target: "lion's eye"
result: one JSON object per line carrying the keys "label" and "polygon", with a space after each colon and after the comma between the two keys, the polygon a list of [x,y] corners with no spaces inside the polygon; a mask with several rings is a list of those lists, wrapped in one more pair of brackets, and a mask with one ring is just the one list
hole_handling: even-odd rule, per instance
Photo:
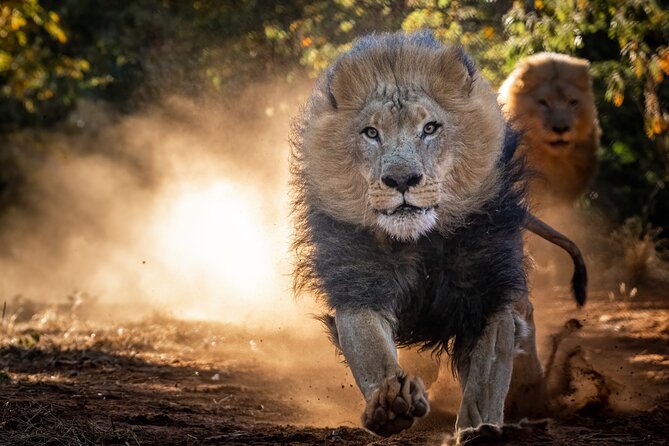
{"label": "lion's eye", "polygon": [[569,105],[573,107],[578,105],[579,103],[580,102],[576,99],[572,99],[569,101]]}
{"label": "lion's eye", "polygon": [[440,126],[441,125],[435,122],[430,122],[426,124],[425,125],[423,129],[423,134],[426,135],[431,135],[435,133]]}
{"label": "lion's eye", "polygon": [[545,99],[541,99],[538,101],[540,105],[544,107],[548,107],[548,103]]}
{"label": "lion's eye", "polygon": [[361,133],[365,135],[367,137],[371,139],[378,139],[379,135],[379,133],[377,129],[373,127],[370,126],[363,129]]}

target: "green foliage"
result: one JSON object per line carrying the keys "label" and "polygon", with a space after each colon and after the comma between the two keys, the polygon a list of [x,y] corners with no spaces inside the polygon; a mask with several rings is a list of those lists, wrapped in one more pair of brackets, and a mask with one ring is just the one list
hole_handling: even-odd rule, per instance
{"label": "green foliage", "polygon": [[371,32],[395,31],[399,29],[409,32],[430,28],[442,41],[461,44],[479,61],[485,73],[493,82],[501,83],[503,76],[513,67],[509,65],[505,73],[498,65],[503,57],[503,32],[502,15],[512,4],[508,1],[479,1],[451,0],[398,2],[371,0],[359,2],[341,0],[334,2],[313,2],[305,11],[305,15],[287,27],[292,32],[287,38],[297,43],[296,48],[302,45],[300,62],[316,73],[321,71],[339,54],[347,49],[354,38]]}
{"label": "green foliage", "polygon": [[164,92],[181,91],[194,94],[205,89],[234,91],[240,85],[277,70],[295,58],[295,53],[286,48],[281,39],[284,25],[291,22],[299,15],[301,8],[288,2],[263,2],[249,1],[233,2],[205,1],[185,2],[165,0],[138,0],[130,2],[110,2],[102,0],[21,0],[4,2],[0,9],[0,131],[8,131],[26,126],[45,125],[58,121],[69,111],[78,97],[86,96],[105,99],[127,110]]}
{"label": "green foliage", "polygon": [[80,90],[85,89],[90,80],[85,76],[91,67],[86,59],[67,55],[62,50],[69,39],[61,26],[59,15],[42,7],[37,0],[5,1],[0,9],[0,121],[6,125],[24,125],[33,122],[29,117],[43,111],[58,109],[62,105],[69,105]]}
{"label": "green foliage", "polygon": [[[100,0],[7,0],[0,7],[0,132],[45,125],[62,119],[80,96],[101,98],[126,111],[165,92],[234,94],[242,84],[266,77],[292,79],[295,72],[306,71],[316,76],[359,35],[384,31],[432,29],[440,39],[461,44],[471,53],[493,85],[499,85],[522,57],[540,51],[558,51],[590,59],[603,138],[598,191],[601,200],[614,203],[621,219],[634,214],[669,227],[669,192],[664,186],[669,179],[669,114],[667,110],[669,63],[669,13],[667,7],[656,0],[537,0],[533,1],[483,0],[287,0],[282,2],[197,0],[189,3],[175,0],[140,0],[119,3]],[[0,200],[11,201],[11,189],[19,182],[14,155],[0,152]]]}
{"label": "green foliage", "polygon": [[669,72],[669,9],[655,1],[639,0],[619,1],[615,0],[575,1],[535,0],[533,9],[516,2],[503,19],[509,37],[505,45],[508,59],[544,50],[573,54],[591,61],[595,90],[603,132],[599,189],[604,196],[615,203],[622,216],[639,215],[658,222],[669,223],[669,196],[664,187],[669,178],[669,112],[667,105],[669,90],[665,79]]}

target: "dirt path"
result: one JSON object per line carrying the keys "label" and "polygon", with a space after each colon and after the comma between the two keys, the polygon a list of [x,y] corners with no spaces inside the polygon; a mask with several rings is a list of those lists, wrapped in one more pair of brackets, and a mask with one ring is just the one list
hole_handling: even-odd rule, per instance
{"label": "dirt path", "polygon": [[[362,403],[349,375],[324,338],[274,331],[262,333],[219,324],[180,321],[158,316],[134,323],[95,322],[77,315],[41,310],[29,320],[5,326],[0,338],[0,445],[69,444],[185,444],[283,444],[302,445],[325,444],[360,445],[440,444],[455,422],[451,405],[437,402],[429,418],[407,434],[383,441],[357,428]],[[669,299],[656,289],[653,299],[639,299],[631,304],[610,302],[605,292],[595,293],[589,307],[577,315],[565,296],[552,296],[537,303],[538,318],[545,321],[539,333],[544,339],[572,315],[579,318],[585,327],[562,344],[555,380],[567,389],[559,401],[563,404],[557,418],[519,431],[509,430],[506,438],[494,444],[661,445],[669,441]]]}

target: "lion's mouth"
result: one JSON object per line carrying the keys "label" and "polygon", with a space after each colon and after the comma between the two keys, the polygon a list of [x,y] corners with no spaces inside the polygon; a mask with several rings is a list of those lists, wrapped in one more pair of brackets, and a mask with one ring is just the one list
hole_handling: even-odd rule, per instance
{"label": "lion's mouth", "polygon": [[567,141],[563,139],[559,139],[554,141],[550,141],[547,143],[553,147],[557,147],[559,148],[568,146],[570,144],[569,141]]}
{"label": "lion's mouth", "polygon": [[389,216],[400,215],[404,215],[415,214],[424,215],[430,210],[435,208],[433,207],[418,207],[405,203],[393,209],[380,210],[379,212],[384,215]]}
{"label": "lion's mouth", "polygon": [[433,230],[437,223],[438,217],[436,209],[436,205],[431,207],[421,207],[405,203],[394,208],[383,210],[376,210],[377,216],[376,224],[389,235],[393,238],[402,241],[408,242],[417,240],[422,236]]}

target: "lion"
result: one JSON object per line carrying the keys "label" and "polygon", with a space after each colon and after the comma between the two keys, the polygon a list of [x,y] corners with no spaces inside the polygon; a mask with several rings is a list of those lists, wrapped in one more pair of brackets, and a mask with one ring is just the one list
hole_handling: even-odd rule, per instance
{"label": "lion", "polygon": [[587,60],[556,53],[540,53],[523,59],[504,82],[499,91],[499,101],[507,118],[523,135],[518,155],[525,156],[529,169],[535,173],[529,184],[530,201],[538,208],[555,205],[572,205],[586,190],[596,173],[598,164],[597,153],[600,142],[600,130],[589,71],[589,64]]}
{"label": "lion", "polygon": [[514,156],[517,138],[506,124],[491,87],[461,48],[442,45],[429,33],[375,35],[359,39],[321,76],[293,129],[291,162],[295,227],[294,246],[297,256],[294,275],[296,292],[310,291],[323,299],[329,310],[322,318],[336,347],[342,352],[366,403],[361,424],[376,435],[389,436],[405,430],[429,413],[430,405],[422,379],[406,373],[398,361],[397,346],[414,345],[448,355],[461,383],[463,395],[456,424],[458,439],[486,432],[499,432],[506,419],[545,413],[546,393],[542,369],[537,357],[532,310],[527,291],[522,232],[524,226],[570,251],[575,263],[574,290],[580,305],[585,299],[585,266],[575,245],[529,213],[523,197],[522,165]]}

